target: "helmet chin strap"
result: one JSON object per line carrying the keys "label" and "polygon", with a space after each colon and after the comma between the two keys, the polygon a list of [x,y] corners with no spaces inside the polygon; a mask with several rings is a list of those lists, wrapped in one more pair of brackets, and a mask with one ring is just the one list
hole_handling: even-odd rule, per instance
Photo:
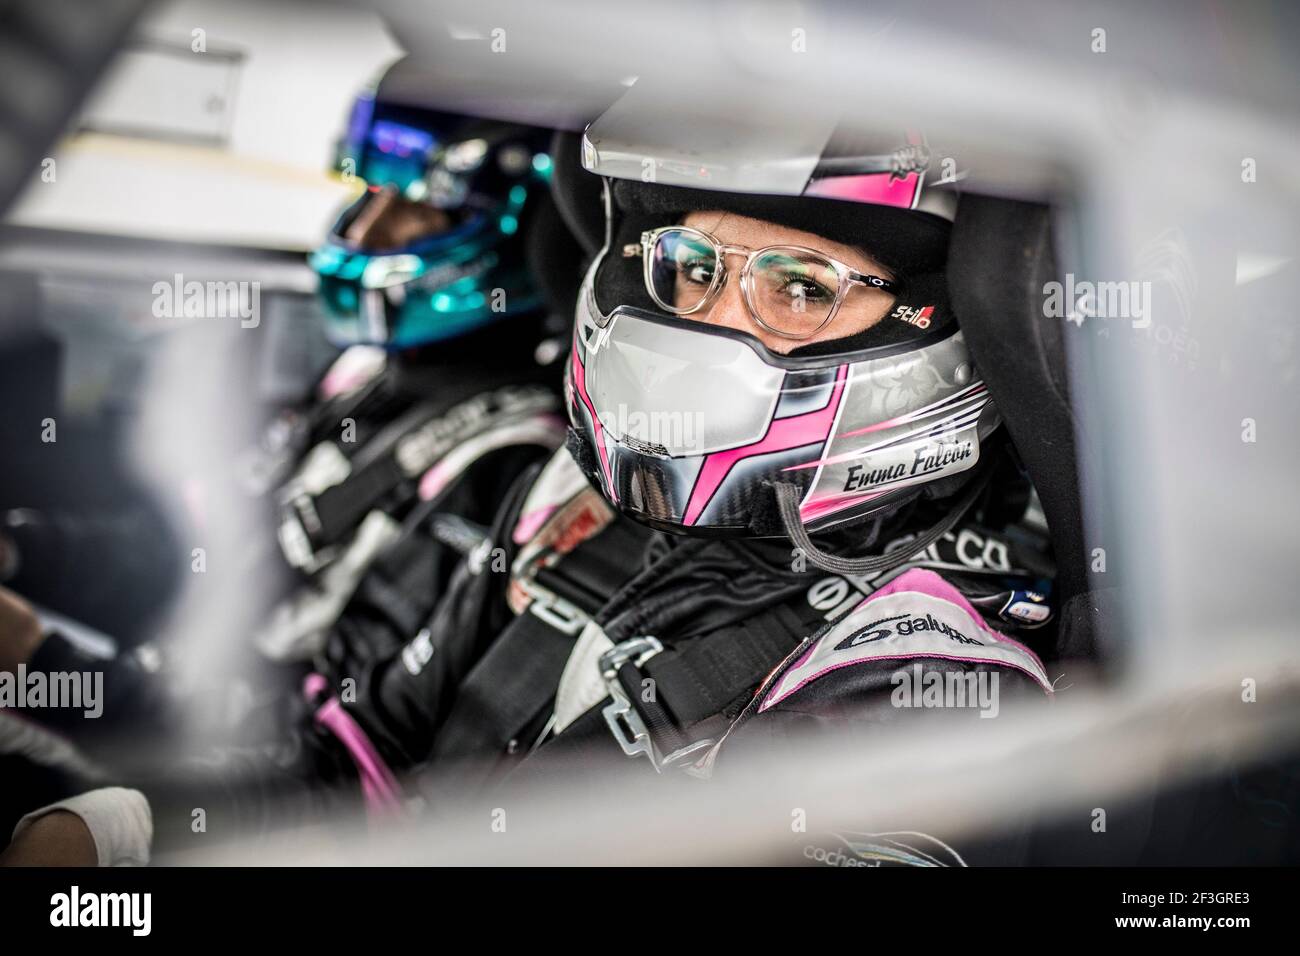
{"label": "helmet chin strap", "polygon": [[926,549],[954,527],[980,496],[992,476],[992,468],[985,468],[972,482],[946,515],[936,524],[903,547],[883,554],[859,558],[844,558],[821,549],[814,544],[802,521],[799,510],[800,489],[794,483],[784,482],[773,483],[782,524],[794,545],[803,551],[808,560],[817,567],[830,573],[856,575],[887,571],[910,560],[912,556]]}

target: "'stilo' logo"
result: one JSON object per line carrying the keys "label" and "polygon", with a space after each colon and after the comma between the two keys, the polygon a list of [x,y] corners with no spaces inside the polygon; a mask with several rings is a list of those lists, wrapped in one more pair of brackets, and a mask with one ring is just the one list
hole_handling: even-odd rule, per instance
{"label": "'stilo' logo", "polygon": [[925,330],[931,326],[934,306],[912,307],[901,305],[891,313],[891,317],[895,318],[913,325],[920,329]]}

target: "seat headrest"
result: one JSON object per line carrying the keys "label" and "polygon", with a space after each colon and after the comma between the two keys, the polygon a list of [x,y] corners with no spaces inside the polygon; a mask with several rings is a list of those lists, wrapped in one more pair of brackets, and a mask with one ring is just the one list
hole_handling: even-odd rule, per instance
{"label": "seat headrest", "polygon": [[552,137],[551,154],[553,165],[552,188],[561,216],[583,247],[588,256],[594,256],[604,244],[605,222],[601,178],[583,169],[581,161],[582,133],[559,131]]}
{"label": "seat headrest", "polygon": [[[1044,284],[1058,279],[1052,237],[1050,208],[1033,203],[969,194],[963,196],[954,223],[947,267],[950,297],[968,346],[1038,494],[1048,523],[1058,566],[1058,607],[1089,590],[1076,442],[1078,420],[1071,405],[1062,322],[1046,319],[1043,310]],[[1057,648],[1065,656],[1091,656],[1093,636],[1073,627],[1069,647]]]}

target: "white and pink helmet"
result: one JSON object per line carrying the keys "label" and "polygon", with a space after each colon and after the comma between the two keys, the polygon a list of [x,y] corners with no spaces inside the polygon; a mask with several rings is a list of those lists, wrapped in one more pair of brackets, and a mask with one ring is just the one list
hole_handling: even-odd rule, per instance
{"label": "white and pink helmet", "polygon": [[[606,244],[588,271],[580,291],[567,382],[573,456],[612,504],[623,512],[656,528],[690,534],[789,535],[793,504],[777,505],[780,497],[796,501],[800,532],[819,532],[879,512],[925,491],[946,496],[963,486],[981,459],[981,445],[1001,423],[949,307],[944,262],[957,197],[948,186],[926,187],[931,155],[920,136],[906,136],[896,143],[829,140],[816,156],[749,158],[717,150],[653,148],[597,121],[584,134],[583,165],[605,179]],[[890,316],[862,333],[777,354],[748,334],[675,316],[657,307],[646,291],[639,262],[628,253],[646,231],[676,224],[686,212],[717,208],[788,225],[868,250],[902,279]]]}

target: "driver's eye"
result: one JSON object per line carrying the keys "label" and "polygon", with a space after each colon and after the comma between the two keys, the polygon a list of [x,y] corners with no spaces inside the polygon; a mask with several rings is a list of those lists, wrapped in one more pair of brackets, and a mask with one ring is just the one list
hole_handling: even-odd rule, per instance
{"label": "driver's eye", "polygon": [[790,298],[811,302],[820,302],[833,298],[833,292],[825,286],[805,275],[795,274],[789,274],[778,281],[776,285],[779,292]]}
{"label": "driver's eye", "polygon": [[679,263],[679,274],[684,281],[694,284],[707,285],[712,282],[714,273],[714,264],[712,259],[692,258]]}

